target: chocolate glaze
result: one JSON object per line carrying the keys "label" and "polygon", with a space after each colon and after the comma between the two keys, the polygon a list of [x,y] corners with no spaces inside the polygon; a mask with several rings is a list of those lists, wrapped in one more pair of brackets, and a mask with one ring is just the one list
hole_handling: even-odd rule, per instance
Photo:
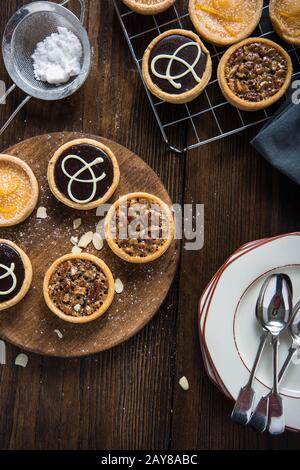
{"label": "chocolate glaze", "polygon": [[[10,293],[6,295],[0,295],[0,303],[13,299],[20,291],[23,285],[25,278],[25,268],[22,260],[20,255],[14,248],[7,244],[1,242],[0,247],[0,264],[10,267],[13,262],[15,265],[14,273],[15,273],[17,280],[17,284],[15,289]],[[0,280],[0,292],[9,290],[12,286],[12,280],[10,276]],[[0,277],[7,272],[1,267],[0,268]]]}
{"label": "chocolate glaze", "polygon": [[[104,171],[107,177],[97,183],[97,190],[95,196],[91,202],[98,200],[104,196],[112,185],[114,178],[114,168],[111,158],[103,151],[99,148],[95,146],[87,144],[80,144],[78,145],[72,146],[65,150],[58,159],[55,165],[54,174],[55,183],[60,192],[71,201],[68,191],[68,186],[70,179],[63,173],[61,165],[64,158],[69,155],[74,155],[79,156],[89,163],[93,162],[97,158],[102,157],[104,161],[92,167],[96,177],[100,177]],[[72,192],[77,199],[82,200],[88,199],[92,192],[93,185],[78,182],[74,182],[72,186]],[[74,160],[69,160],[66,164],[66,168],[69,174],[73,175],[82,168],[82,164],[78,161]],[[87,170],[80,175],[80,179],[90,180],[91,176],[90,172]]]}
{"label": "chocolate glaze", "polygon": [[[149,71],[152,81],[163,91],[170,94],[176,94],[178,95],[191,90],[198,84],[193,75],[189,73],[183,77],[175,81],[183,86],[179,89],[175,88],[168,80],[156,77],[151,70],[151,64],[153,59],[157,56],[163,54],[173,55],[176,50],[182,45],[194,40],[187,36],[177,34],[167,36],[157,43],[155,47],[152,50],[149,59]],[[196,59],[198,51],[196,47],[191,46],[185,48],[178,53],[177,56],[192,65]],[[194,69],[197,75],[202,79],[207,63],[207,55],[203,52],[197,65]],[[156,62],[155,67],[157,72],[161,74],[165,74],[170,59],[161,59]],[[171,69],[171,75],[178,75],[186,71],[186,66],[174,60]]]}

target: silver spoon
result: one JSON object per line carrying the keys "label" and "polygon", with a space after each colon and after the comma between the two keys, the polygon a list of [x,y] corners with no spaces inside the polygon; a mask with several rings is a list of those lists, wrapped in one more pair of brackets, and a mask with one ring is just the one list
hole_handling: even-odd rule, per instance
{"label": "silver spoon", "polygon": [[276,274],[268,277],[263,284],[259,296],[256,307],[256,317],[263,329],[263,331],[261,335],[259,347],[256,355],[249,379],[246,385],[242,387],[232,412],[231,418],[234,423],[245,425],[249,422],[254,403],[255,393],[253,387],[254,380],[256,375],[257,368],[259,364],[269,331],[265,326],[268,322],[265,317],[266,310],[273,309],[273,298],[277,291],[278,290],[274,288],[280,284],[282,288],[284,286],[289,289],[291,288],[291,280],[285,275]]}
{"label": "silver spoon", "polygon": [[[292,317],[291,322],[289,326],[289,331],[292,338],[292,343],[285,361],[279,373],[278,380],[279,386],[295,354],[300,348],[300,300],[294,308]],[[253,414],[249,423],[253,428],[261,432],[265,431],[268,423],[268,419],[273,420],[273,416],[271,416],[272,410],[269,411],[269,403],[270,393],[265,396],[261,398]]]}

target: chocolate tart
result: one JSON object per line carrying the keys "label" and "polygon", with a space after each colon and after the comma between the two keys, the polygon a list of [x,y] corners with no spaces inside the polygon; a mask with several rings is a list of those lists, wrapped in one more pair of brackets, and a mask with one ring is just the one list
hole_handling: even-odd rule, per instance
{"label": "chocolate tart", "polygon": [[170,209],[162,200],[155,196],[147,193],[138,192],[129,194],[120,198],[111,208],[108,213],[105,222],[105,233],[108,244],[112,251],[120,258],[130,263],[149,263],[161,257],[169,248],[174,238],[174,220]]}
{"label": "chocolate tart", "polygon": [[114,154],[107,146],[93,139],[82,138],[74,140],[63,145],[56,151],[49,163],[48,170],[48,180],[50,188],[54,196],[61,202],[69,207],[80,210],[88,210],[96,208],[110,199],[114,193],[119,183],[120,177],[119,165]]}
{"label": "chocolate tart", "polygon": [[16,305],[23,299],[28,292],[30,288],[32,280],[32,266],[30,260],[23,250],[14,243],[8,240],[0,239],[0,311],[7,309]]}
{"label": "chocolate tart", "polygon": [[37,204],[39,193],[39,189],[37,181],[34,174],[29,166],[24,162],[18,158],[12,156],[1,154],[0,157],[0,227],[11,227],[19,224],[30,216]]}
{"label": "chocolate tart", "polygon": [[231,104],[240,109],[246,111],[255,111],[267,108],[280,99],[285,93],[290,85],[293,69],[290,57],[286,51],[275,42],[262,38],[248,38],[240,43],[231,47],[223,56],[219,64],[218,71],[218,78],[221,89],[225,97]]}
{"label": "chocolate tart", "polygon": [[263,10],[263,0],[189,0],[189,12],[191,20],[196,30],[204,39],[213,44],[222,47],[234,44],[250,36],[257,26],[261,18]]}
{"label": "chocolate tart", "polygon": [[212,64],[210,53],[197,35],[191,31],[179,29],[174,29],[165,32],[154,39],[150,44],[146,50],[143,58],[142,69],[144,79],[147,86],[152,93],[159,98],[164,101],[176,104],[186,103],[191,101],[201,94],[207,85],[211,77],[212,71]]}
{"label": "chocolate tart", "polygon": [[47,272],[44,279],[43,290],[45,301],[50,310],[61,319],[70,323],[81,324],[87,323],[95,320],[102,316],[109,308],[114,298],[114,280],[111,272],[107,265],[102,260],[95,256],[88,254],[70,254],[57,259],[52,265]]}
{"label": "chocolate tart", "polygon": [[140,14],[147,15],[154,15],[165,11],[169,8],[174,4],[175,0],[122,0],[125,5],[132,10]]}
{"label": "chocolate tart", "polygon": [[300,45],[300,7],[299,0],[270,0],[269,9],[270,16],[274,29],[279,36],[285,41],[293,45]]}

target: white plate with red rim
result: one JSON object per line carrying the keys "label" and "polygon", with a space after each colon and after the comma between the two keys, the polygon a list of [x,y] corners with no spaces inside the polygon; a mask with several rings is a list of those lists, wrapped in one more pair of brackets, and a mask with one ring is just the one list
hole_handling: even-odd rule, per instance
{"label": "white plate with red rim", "polygon": [[[300,233],[284,234],[274,238],[255,241],[243,246],[232,255],[219,270],[207,286],[200,300],[199,313],[199,329],[201,349],[207,373],[213,382],[229,397],[236,399],[241,386],[247,382],[259,342],[261,330],[255,318],[255,305],[262,284],[267,276],[274,272],[283,272],[288,274],[292,279],[294,290],[294,304],[300,299]],[[280,389],[284,400],[287,428],[296,431],[300,431],[300,364],[292,363],[283,380]],[[255,381],[256,403],[260,397],[268,392],[272,382],[272,374],[271,347],[268,341]],[[291,342],[288,332],[285,332],[280,341],[279,365],[282,366]]]}

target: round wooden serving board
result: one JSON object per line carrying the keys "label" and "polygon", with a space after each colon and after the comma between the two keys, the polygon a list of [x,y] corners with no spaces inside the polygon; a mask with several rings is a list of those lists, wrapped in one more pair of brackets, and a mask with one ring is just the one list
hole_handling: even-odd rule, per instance
{"label": "round wooden serving board", "polygon": [[[31,166],[38,180],[40,187],[40,200],[38,205],[47,208],[48,218],[44,220],[37,220],[35,211],[29,219],[19,226],[7,229],[0,229],[0,238],[10,239],[26,251],[32,262],[34,274],[33,283],[30,291],[22,302],[15,307],[0,313],[0,337],[23,349],[44,355],[63,357],[78,357],[96,353],[113,347],[125,341],[146,325],[155,314],[166,297],[176,271],[178,254],[175,240],[165,255],[155,262],[147,265],[131,265],[119,259],[111,252],[106,243],[102,251],[98,252],[90,245],[86,251],[99,256],[109,265],[115,278],[120,278],[125,286],[122,295],[116,295],[112,306],[103,318],[85,325],[72,325],[61,320],[49,311],[44,302],[42,288],[43,278],[46,270],[55,259],[71,251],[72,247],[70,240],[71,236],[80,236],[90,230],[95,231],[101,219],[96,216],[96,211],[84,212],[69,209],[57,201],[50,192],[46,176],[48,162],[57,148],[72,139],[83,137],[95,138],[111,148],[119,161],[121,176],[120,185],[112,201],[125,194],[136,191],[144,191],[152,193],[163,199],[166,203],[171,204],[169,196],[159,178],[149,166],[129,150],[107,139],[76,133],[56,133],[35,137],[22,142],[2,152],[21,158]],[[73,230],[73,220],[82,216],[82,226],[77,230]],[[60,339],[54,330],[59,330],[64,337]]]}

